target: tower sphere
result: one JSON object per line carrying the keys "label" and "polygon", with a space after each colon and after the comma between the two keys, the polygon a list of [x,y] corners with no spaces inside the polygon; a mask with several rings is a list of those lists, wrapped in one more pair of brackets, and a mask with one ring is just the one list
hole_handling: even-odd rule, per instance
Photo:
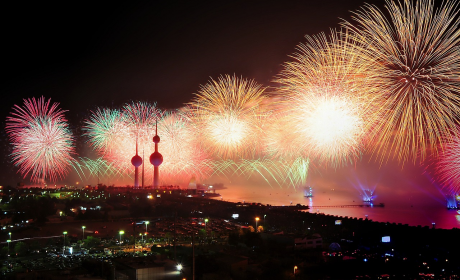
{"label": "tower sphere", "polygon": [[157,135],[154,136],[152,141],[156,144],[158,144],[160,141],[160,137]]}
{"label": "tower sphere", "polygon": [[138,155],[136,154],[131,160],[132,165],[136,167],[140,167],[138,166],[142,165],[142,158]]}
{"label": "tower sphere", "polygon": [[163,161],[163,157],[159,152],[155,151],[155,152],[151,154],[150,159],[151,164],[155,166],[160,166]]}

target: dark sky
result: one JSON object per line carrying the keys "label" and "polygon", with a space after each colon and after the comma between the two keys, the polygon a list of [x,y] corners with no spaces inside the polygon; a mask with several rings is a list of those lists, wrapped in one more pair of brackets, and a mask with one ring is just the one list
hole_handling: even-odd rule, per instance
{"label": "dark sky", "polygon": [[[340,18],[351,19],[351,12],[363,5],[364,1],[323,0],[315,1],[168,1],[127,2],[122,4],[104,3],[86,3],[74,1],[62,1],[58,4],[37,3],[33,4],[12,1],[2,4],[2,64],[3,71],[1,113],[1,126],[5,127],[5,119],[14,104],[22,104],[23,98],[44,96],[60,103],[63,109],[68,110],[67,115],[73,129],[78,135],[78,128],[91,109],[101,105],[117,107],[132,100],[155,102],[162,108],[177,108],[190,101],[200,85],[223,74],[232,74],[253,79],[267,87],[299,42],[304,42],[304,35],[313,35],[339,27]],[[8,155],[9,146],[3,128],[1,138],[1,165],[0,184],[12,183],[20,177],[12,179],[11,173],[18,170],[11,165]],[[383,8],[383,1],[371,1]]]}

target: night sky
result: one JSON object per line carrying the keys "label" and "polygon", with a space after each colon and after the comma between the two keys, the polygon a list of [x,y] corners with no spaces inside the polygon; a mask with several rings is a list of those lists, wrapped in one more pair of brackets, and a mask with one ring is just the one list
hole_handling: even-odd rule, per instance
{"label": "night sky", "polygon": [[[79,129],[83,121],[95,107],[119,107],[126,102],[137,101],[157,102],[158,106],[165,109],[175,109],[191,101],[195,92],[212,78],[225,74],[233,74],[254,80],[269,87],[274,76],[282,69],[282,65],[296,49],[296,45],[305,41],[304,36],[318,34],[340,26],[341,19],[350,20],[353,12],[363,5],[363,1],[322,0],[318,1],[152,1],[146,3],[125,3],[121,5],[95,3],[87,4],[65,1],[58,4],[26,4],[10,1],[2,6],[3,55],[2,59],[3,73],[0,125],[5,126],[5,119],[14,104],[22,104],[24,98],[44,96],[60,103],[60,107],[68,111],[66,115],[77,138],[77,151],[82,155],[85,144]],[[1,138],[1,184],[16,184],[20,178],[8,155],[10,148],[3,128]],[[383,9],[383,1],[371,1]]]}

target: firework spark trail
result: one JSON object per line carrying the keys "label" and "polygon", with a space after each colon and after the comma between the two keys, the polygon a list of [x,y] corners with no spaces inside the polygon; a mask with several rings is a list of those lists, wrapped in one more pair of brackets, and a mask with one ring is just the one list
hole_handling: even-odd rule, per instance
{"label": "firework spark trail", "polygon": [[456,136],[451,142],[446,142],[438,159],[436,163],[435,171],[438,179],[441,184],[452,193],[460,193],[460,137]]}
{"label": "firework spark trail", "polygon": [[156,107],[156,103],[152,105],[144,102],[133,102],[129,104],[125,104],[122,111],[124,118],[123,117],[124,122],[129,128],[133,136],[134,142],[137,138],[142,141],[141,145],[146,145],[150,144],[148,137],[152,134],[156,123],[161,117],[163,113]]}
{"label": "firework spark trail", "polygon": [[272,158],[294,158],[298,156],[303,154],[301,150],[299,150],[299,140],[293,133],[292,127],[290,125],[289,115],[285,113],[289,110],[286,110],[285,104],[281,105],[283,106],[278,106],[274,111],[273,115],[271,116],[270,120],[264,128],[265,132],[264,138],[261,139],[265,145],[264,153]]}
{"label": "firework spark trail", "polygon": [[297,148],[297,155],[309,157],[326,165],[337,167],[358,160],[363,152],[365,141],[365,133],[369,127],[369,122],[374,116],[372,112],[377,103],[373,95],[374,91],[370,80],[364,75],[372,65],[362,60],[358,54],[359,47],[350,43],[349,35],[343,32],[333,31],[332,35],[328,37],[324,34],[311,37],[307,36],[307,43],[299,45],[297,53],[293,55],[294,61],[285,64],[285,68],[277,80],[281,85],[279,93],[282,99],[279,106],[283,116],[281,125],[286,135],[288,148],[283,147],[281,141],[277,140],[272,137],[278,135],[268,133],[268,144],[271,150],[276,151],[280,147],[288,151]]}
{"label": "firework spark trail", "polygon": [[80,179],[91,177],[102,177],[115,176],[122,177],[124,174],[119,171],[113,164],[108,162],[102,158],[98,158],[95,160],[85,157],[80,157],[72,163],[72,166],[77,173]]}
{"label": "firework spark trail", "polygon": [[41,180],[49,179],[55,181],[59,178],[64,178],[68,173],[73,160],[72,155],[75,153],[74,148],[74,140],[68,127],[67,121],[64,116],[64,111],[58,108],[59,103],[54,103],[50,105],[51,100],[45,101],[44,97],[37,98],[24,99],[24,107],[15,105],[11,114],[6,121],[6,131],[13,146],[12,158],[15,165],[19,167],[19,171],[25,179],[29,173],[32,181],[37,182]]}
{"label": "firework spark trail", "polygon": [[255,175],[259,175],[270,185],[274,184],[282,187],[289,186],[294,187],[305,186],[309,168],[309,160],[301,157],[296,158],[292,160],[273,159],[269,157],[261,157],[263,158],[251,159],[242,158],[234,160],[235,159],[227,159],[215,160],[212,167],[214,171],[213,175],[218,175],[227,177],[244,176],[249,179],[251,177]]}
{"label": "firework spark trail", "polygon": [[284,171],[287,175],[283,177],[285,181],[284,180],[283,184],[287,184],[295,187],[302,186],[306,185],[309,169],[311,168],[310,161],[308,158],[298,157],[291,161],[284,161],[283,167]]}
{"label": "firework spark trail", "polygon": [[251,80],[246,80],[232,76],[221,76],[217,81],[212,80],[207,84],[202,86],[194,101],[190,104],[194,111],[194,121],[201,129],[200,140],[203,146],[207,148],[210,153],[219,157],[228,158],[252,155],[260,150],[258,139],[262,131],[261,126],[266,115],[263,104],[267,96],[263,94],[265,89]]}
{"label": "firework spark trail", "polygon": [[355,24],[348,22],[344,23],[345,27],[350,29],[357,45],[367,46],[361,54],[365,60],[373,61],[375,67],[366,74],[374,77],[374,85],[382,102],[377,112],[384,121],[376,124],[370,136],[373,142],[372,151],[383,160],[390,157],[396,157],[403,163],[411,159],[415,162],[418,156],[423,160],[430,151],[437,153],[438,144],[445,140],[449,141],[454,137],[450,134],[458,123],[460,93],[460,22],[458,2],[448,1],[435,8],[434,1],[429,0],[411,1],[405,0],[401,2],[387,1],[387,9],[391,18],[386,18],[383,12],[373,5],[367,5],[361,10],[355,13]]}

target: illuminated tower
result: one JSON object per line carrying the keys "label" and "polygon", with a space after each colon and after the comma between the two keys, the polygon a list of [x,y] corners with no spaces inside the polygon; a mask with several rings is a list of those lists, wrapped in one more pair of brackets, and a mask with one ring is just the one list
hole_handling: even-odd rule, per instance
{"label": "illuminated tower", "polygon": [[136,154],[131,160],[132,165],[135,167],[135,176],[134,187],[139,187],[138,173],[138,169],[141,164],[142,166],[142,159],[138,154],[138,147],[137,138],[136,140]]}
{"label": "illuminated tower", "polygon": [[159,167],[163,161],[163,157],[158,151],[158,143],[160,142],[160,138],[157,134],[157,124],[156,126],[156,133],[154,137],[153,136],[153,141],[155,144],[155,149],[154,153],[151,154],[150,159],[151,164],[154,166],[154,178],[153,183],[154,189],[157,189],[159,185]]}
{"label": "illuminated tower", "polygon": [[[145,164],[143,165],[142,174],[142,187],[143,189],[145,185],[144,184],[144,176],[145,168]],[[142,159],[144,163],[145,162],[144,151],[143,149],[143,155]]]}

